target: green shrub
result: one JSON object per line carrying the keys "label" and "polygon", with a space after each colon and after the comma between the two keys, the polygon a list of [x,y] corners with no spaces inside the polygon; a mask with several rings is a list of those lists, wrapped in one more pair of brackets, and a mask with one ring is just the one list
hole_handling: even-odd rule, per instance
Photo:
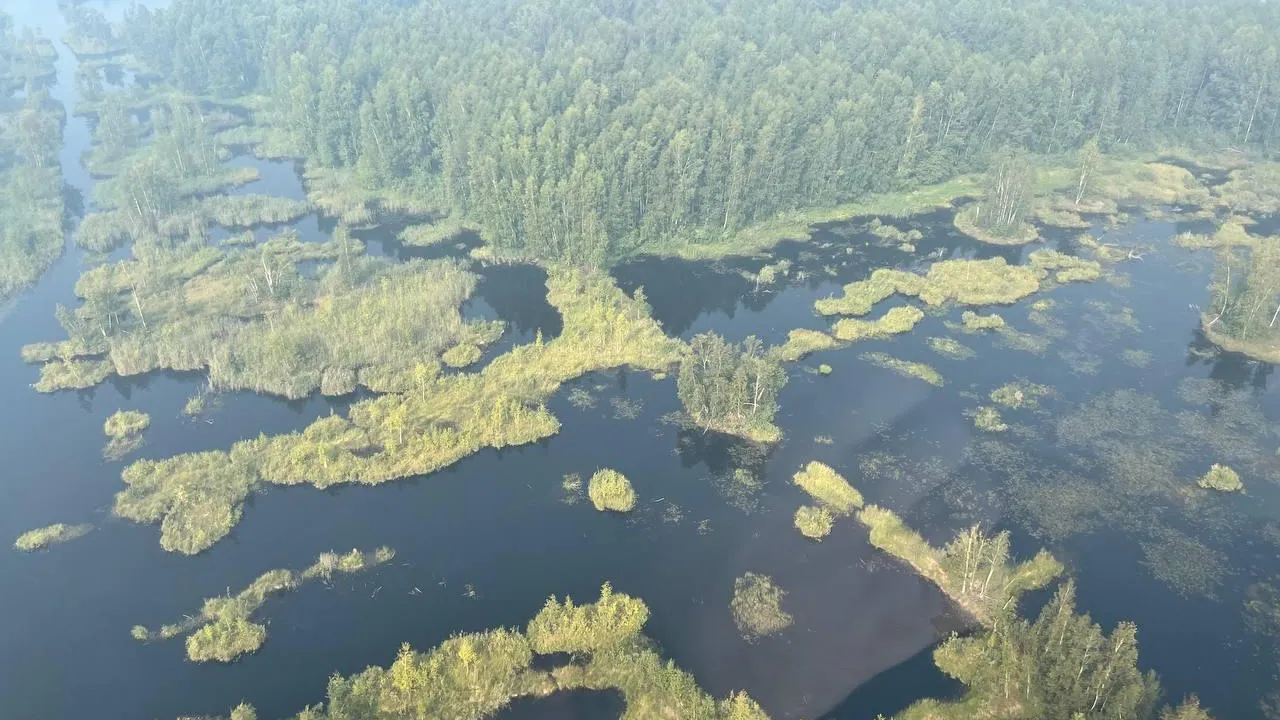
{"label": "green shrub", "polygon": [[265,640],[266,632],[264,627],[240,617],[221,619],[202,627],[187,638],[186,647],[188,658],[194,662],[216,661],[226,663],[232,662],[241,655],[253,652],[260,648]]}
{"label": "green shrub", "polygon": [[624,594],[615,594],[607,582],[602,588],[598,602],[578,606],[567,596],[562,604],[553,597],[549,598],[543,608],[528,625],[526,633],[535,652],[542,654],[564,652],[575,653],[592,652],[619,645],[639,635],[648,619],[648,609],[643,602]]}
{"label": "green shrub", "polygon": [[635,508],[637,497],[629,481],[623,474],[608,468],[599,470],[593,474],[588,483],[588,497],[598,511],[629,512]]}
{"label": "green shrub", "polygon": [[797,529],[805,536],[812,539],[820,540],[829,534],[833,525],[833,515],[826,507],[814,506],[802,506],[795,512],[794,523]]}
{"label": "green shrub", "polygon": [[1004,319],[997,314],[981,315],[971,311],[964,311],[962,314],[962,323],[965,330],[971,332],[977,332],[987,330],[1000,330],[1006,326]]}
{"label": "green shrub", "polygon": [[1214,464],[1208,472],[1198,480],[1198,485],[1203,488],[1215,490],[1221,492],[1238,492],[1243,490],[1243,485],[1237,472],[1230,467],[1218,464]]}

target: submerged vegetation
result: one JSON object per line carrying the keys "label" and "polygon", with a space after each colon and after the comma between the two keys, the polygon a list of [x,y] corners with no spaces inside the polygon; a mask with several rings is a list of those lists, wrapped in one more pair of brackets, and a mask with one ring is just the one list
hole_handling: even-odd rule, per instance
{"label": "submerged vegetation", "polygon": [[787,593],[776,585],[769,576],[748,572],[735,580],[731,608],[735,622],[740,633],[748,640],[755,640],[778,634],[793,624],[793,616],[782,609],[782,601]]}
{"label": "submerged vegetation", "polygon": [[595,508],[600,511],[629,512],[635,508],[637,497],[630,482],[623,474],[608,468],[596,471],[591,477],[588,483],[588,496]]}
{"label": "submerged vegetation", "polygon": [[186,642],[187,657],[194,662],[233,662],[241,656],[258,650],[266,640],[266,628],[250,619],[271,596],[297,589],[304,581],[314,578],[330,578],[336,573],[355,573],[390,561],[396,555],[390,548],[382,547],[369,553],[353,550],[348,554],[322,553],[314,564],[301,571],[281,569],[264,573],[238,594],[207,599],[199,614],[194,616],[189,615],[180,623],[163,625],[157,632],[141,626],[133,626],[131,636],[140,641],[165,640],[190,632]]}
{"label": "submerged vegetation", "polygon": [[903,376],[916,378],[937,387],[944,386],[944,378],[940,373],[927,364],[911,361],[907,361],[896,358],[884,353],[874,352],[876,353],[863,353],[859,357],[865,361],[894,372]]}
{"label": "submerged vegetation", "polygon": [[19,551],[32,551],[42,549],[51,545],[63,543],[79,538],[92,530],[93,526],[88,524],[72,525],[58,523],[44,527],[28,531],[16,539],[14,546]]}

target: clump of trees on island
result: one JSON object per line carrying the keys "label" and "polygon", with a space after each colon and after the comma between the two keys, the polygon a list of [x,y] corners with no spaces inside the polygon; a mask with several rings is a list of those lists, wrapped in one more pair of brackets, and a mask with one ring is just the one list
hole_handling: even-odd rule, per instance
{"label": "clump of trees on island", "polygon": [[780,437],[780,432],[772,422],[777,406],[777,395],[788,379],[779,361],[766,352],[763,344],[758,338],[749,337],[740,345],[733,345],[714,333],[704,333],[694,337],[681,364],[677,384],[678,397],[690,419],[699,426],[764,442],[774,441]]}

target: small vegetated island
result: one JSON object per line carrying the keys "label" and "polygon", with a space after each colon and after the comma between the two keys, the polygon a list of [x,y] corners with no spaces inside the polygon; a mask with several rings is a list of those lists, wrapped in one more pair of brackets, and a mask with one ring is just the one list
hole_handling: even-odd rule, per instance
{"label": "small vegetated island", "polygon": [[[687,425],[765,445],[783,438],[775,419],[791,362],[865,342],[862,360],[940,387],[945,379],[934,367],[877,350],[938,313],[959,311],[957,331],[989,334],[1036,352],[1036,340],[1010,327],[1000,309],[1056,287],[1102,279],[1130,256],[1096,240],[987,259],[912,257],[923,235],[881,221],[943,209],[960,234],[994,247],[1032,244],[1048,229],[1123,223],[1131,207],[1180,206],[1220,227],[1179,244],[1216,257],[1201,330],[1211,344],[1263,360],[1280,360],[1280,241],[1253,231],[1249,216],[1280,212],[1280,166],[1266,154],[1280,137],[1280,84],[1273,82],[1280,18],[1269,5],[1032,1],[813,3],[577,3],[234,0],[175,0],[162,10],[134,7],[114,26],[94,10],[67,2],[68,44],[80,55],[113,53],[148,81],[107,92],[94,72],[77,79],[94,138],[84,165],[98,178],[73,237],[89,259],[71,305],[52,309],[63,333],[22,349],[44,392],[90,389],[110,379],[167,370],[201,372],[212,391],[252,391],[290,399],[363,393],[345,412],[318,419],[298,432],[245,439],[226,448],[136,461],[124,468],[114,514],[158,526],[163,549],[196,555],[229,535],[252,493],[268,485],[376,484],[433,473],[480,451],[534,443],[561,430],[547,403],[568,382],[600,370],[679,371],[674,385]],[[889,510],[871,504],[830,466],[810,462],[793,480],[812,500],[794,514],[796,529],[816,541],[849,516],[884,550],[939,587],[976,621],[977,634],[945,640],[934,655],[940,668],[969,688],[959,702],[921,701],[901,717],[1148,718],[1155,712],[1159,683],[1137,669],[1137,628],[1124,622],[1108,633],[1076,610],[1073,583],[1065,581],[1034,622],[1016,614],[1019,595],[1050,584],[1064,569],[1047,551],[1014,564],[1008,534],[971,526],[936,548]],[[765,718],[763,709],[741,692],[715,701],[641,635],[649,608],[605,585],[596,604],[551,600],[526,628],[459,635],[424,653],[405,647],[391,665],[331,681],[327,700],[297,717],[488,717],[514,699],[576,689],[618,689],[632,718]],[[643,254],[709,259],[762,253],[821,224],[874,216],[872,235],[902,252],[902,264],[875,268],[812,306],[830,327],[792,329],[780,345],[703,333],[683,341],[663,331],[641,290],[623,291],[610,268]],[[64,113],[43,86],[52,72],[53,46],[0,17],[0,303],[29,287],[63,250],[64,193],[58,161]],[[208,600],[197,617],[133,635],[147,641],[187,633],[190,659],[229,662],[261,646],[266,628],[250,619],[267,597],[314,577],[386,561],[383,552],[322,557],[307,571],[272,570],[239,594]],[[564,329],[485,360],[505,327],[465,316],[485,262],[537,263]],[[732,609],[744,636],[767,637],[791,624],[781,588],[754,572],[736,582]],[[305,200],[241,192],[259,173],[226,162],[239,152],[298,161],[306,172]],[[359,233],[375,227],[432,252],[475,234],[478,245],[405,262],[368,253]],[[590,479],[587,493],[597,509],[629,512],[637,500],[628,478],[606,468]],[[137,445],[147,417],[121,412],[104,427],[116,458]],[[84,526],[57,525],[23,534],[16,546],[29,550],[84,534]],[[989,400],[1007,412],[1035,406],[1029,384],[999,388]],[[751,277],[756,293],[792,276],[790,260],[773,261]],[[314,212],[335,223],[322,239],[280,227]],[[1010,430],[999,408],[980,405],[972,420],[994,438]],[[1242,489],[1236,472],[1216,464],[1199,484],[1226,492]],[[975,352],[956,340],[934,337],[929,347],[952,361]],[[1164,716],[1184,720],[1208,717],[1192,698]],[[1212,444],[1235,449],[1192,417],[1184,422]],[[1224,178],[1209,188],[1189,168],[1200,163]]]}

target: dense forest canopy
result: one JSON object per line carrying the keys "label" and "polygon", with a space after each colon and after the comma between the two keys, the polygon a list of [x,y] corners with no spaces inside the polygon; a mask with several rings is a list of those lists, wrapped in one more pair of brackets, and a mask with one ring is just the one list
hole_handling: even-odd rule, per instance
{"label": "dense forest canopy", "polygon": [[664,243],[713,239],[787,211],[847,203],[865,194],[939,180],[985,167],[993,155],[1009,148],[1045,155],[1073,152],[1093,140],[1105,152],[1155,148],[1166,143],[1271,151],[1280,136],[1280,7],[1245,0],[1195,4],[1171,0],[1046,0],[842,2],[831,0],[658,2],[654,0],[444,1],[409,3],[393,0],[178,0],[167,10],[133,9],[126,21],[127,40],[136,56],[185,91],[228,99],[256,93],[268,97],[261,119],[272,125],[272,146],[322,166],[346,170],[361,189],[409,192],[451,218],[480,226],[495,249],[511,255],[601,263]]}

